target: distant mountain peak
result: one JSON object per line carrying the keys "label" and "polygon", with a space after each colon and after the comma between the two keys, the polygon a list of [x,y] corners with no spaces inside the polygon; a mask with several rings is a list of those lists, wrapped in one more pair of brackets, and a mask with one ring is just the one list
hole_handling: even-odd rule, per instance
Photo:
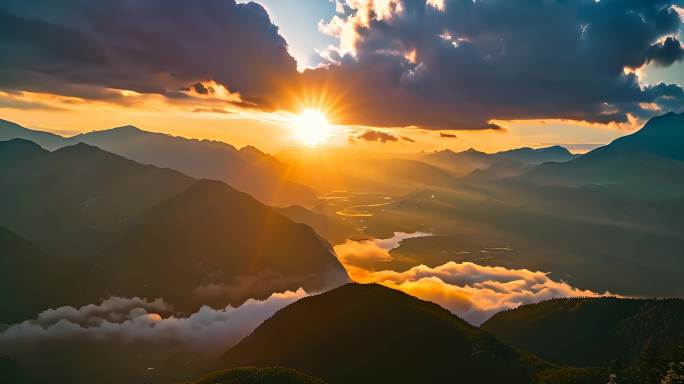
{"label": "distant mountain peak", "polygon": [[445,150],[440,150],[432,152],[432,154],[438,154],[436,155],[445,154],[443,155],[450,154],[455,154],[455,152],[449,149],[443,149]]}
{"label": "distant mountain peak", "polygon": [[0,119],[0,127],[3,128],[8,128],[23,129],[25,128],[18,124],[4,119]]}
{"label": "distant mountain peak", "polygon": [[552,146],[539,148],[535,151],[552,152],[562,154],[572,155],[571,154],[571,152],[566,148],[560,145],[554,145]]}
{"label": "distant mountain peak", "polygon": [[247,153],[252,153],[261,155],[265,155],[265,153],[254,146],[252,145],[248,145],[239,149],[240,152]]}
{"label": "distant mountain peak", "polygon": [[26,139],[18,138],[14,138],[8,140],[0,141],[0,143],[4,143],[6,145],[21,146],[31,146],[40,148],[40,146],[32,141]]}
{"label": "distant mountain peak", "polygon": [[468,149],[463,152],[467,153],[485,153],[483,152],[482,152],[471,147],[471,148]]}
{"label": "distant mountain peak", "polygon": [[126,125],[118,127],[116,127],[111,129],[111,130],[122,131],[126,131],[141,132],[143,131],[139,128],[133,125]]}
{"label": "distant mountain peak", "polygon": [[97,130],[82,134],[83,136],[87,135],[96,134],[122,134],[131,135],[148,134],[152,134],[152,132],[145,131],[133,125],[123,125],[125,126],[116,127],[108,129],[102,130],[97,131]]}
{"label": "distant mountain peak", "polygon": [[49,152],[34,142],[28,140],[15,138],[5,141],[0,141],[0,163],[17,161],[20,157],[23,160],[48,154]]}
{"label": "distant mountain peak", "polygon": [[676,130],[684,133],[684,113],[679,114],[674,112],[668,112],[666,114],[651,118],[637,133],[642,133],[658,131],[671,131]]}
{"label": "distant mountain peak", "polygon": [[[671,112],[650,119],[639,131],[619,138],[607,145],[595,149],[584,155],[561,165],[554,164],[540,167],[531,171],[527,176],[529,180],[549,185],[562,185],[571,186],[593,184],[617,184],[652,185],[671,184],[670,180],[677,180],[684,166],[684,115]],[[651,180],[647,184],[645,180]]]}
{"label": "distant mountain peak", "polygon": [[99,148],[95,146],[90,145],[83,142],[78,142],[78,143],[60,148],[54,151],[56,153],[82,154],[100,153],[114,155],[104,151]]}

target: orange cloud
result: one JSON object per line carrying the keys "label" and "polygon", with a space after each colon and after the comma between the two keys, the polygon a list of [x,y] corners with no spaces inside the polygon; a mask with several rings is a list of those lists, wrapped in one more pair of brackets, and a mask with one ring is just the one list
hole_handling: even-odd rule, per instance
{"label": "orange cloud", "polygon": [[479,325],[497,312],[526,304],[559,297],[587,296],[592,297],[610,294],[608,293],[601,294],[588,290],[583,290],[573,287],[565,282],[552,280],[545,272],[535,272],[525,269],[513,269],[485,266],[468,262],[462,263],[450,262],[434,268],[420,265],[404,272],[386,271],[373,272],[357,267],[348,268],[351,278],[358,282],[369,283],[374,282],[402,291],[425,300],[432,301],[448,309],[471,323]]}
{"label": "orange cloud", "polygon": [[360,283],[377,283],[396,289],[425,300],[435,302],[473,324],[479,325],[497,312],[525,304],[537,302],[553,298],[581,296],[592,297],[611,294],[579,289],[565,282],[552,280],[546,272],[481,265],[470,262],[457,263],[449,262],[433,268],[421,264],[403,272],[390,270],[372,271],[363,266],[368,262],[389,261],[393,259],[389,251],[397,247],[402,240],[415,236],[415,234],[398,234],[389,239],[375,239],[360,241],[347,241],[343,244],[335,246],[335,251],[352,279]]}

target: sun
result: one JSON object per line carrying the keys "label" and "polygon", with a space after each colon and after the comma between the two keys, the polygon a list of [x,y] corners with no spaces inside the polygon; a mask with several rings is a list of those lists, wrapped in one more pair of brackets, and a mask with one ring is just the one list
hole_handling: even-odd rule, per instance
{"label": "sun", "polygon": [[302,113],[294,117],[291,126],[298,140],[307,145],[311,146],[315,146],[324,142],[328,139],[332,131],[332,127],[325,116],[321,111],[314,109],[305,109]]}

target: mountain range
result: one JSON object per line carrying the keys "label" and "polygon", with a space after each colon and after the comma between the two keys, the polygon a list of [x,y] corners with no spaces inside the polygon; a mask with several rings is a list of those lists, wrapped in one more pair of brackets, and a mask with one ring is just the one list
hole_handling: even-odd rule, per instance
{"label": "mountain range", "polygon": [[607,145],[596,149],[576,159],[563,163],[546,163],[524,175],[524,180],[538,184],[567,186],[628,184],[634,192],[668,196],[680,195],[684,188],[684,181],[681,177],[684,172],[684,113],[679,114],[671,112],[664,115],[652,118],[638,132],[619,138]]}
{"label": "mountain range", "polygon": [[61,305],[87,304],[112,295],[163,297],[182,310],[195,310],[205,303],[219,306],[236,305],[251,297],[263,298],[274,292],[302,287],[314,290],[346,281],[346,273],[335,257],[329,244],[323,240],[308,226],[292,222],[248,195],[218,181],[194,179],[172,170],[143,165],[83,143],[65,147],[50,152],[29,141],[15,139],[0,143],[0,225],[9,231],[1,244],[11,251],[2,252],[4,268],[0,272],[0,280],[15,282],[13,290],[3,290],[2,296],[15,296],[13,292],[37,290],[32,279],[18,280],[14,278],[44,271],[59,289],[46,294],[14,297],[23,310],[3,311],[2,322],[24,319],[57,302]]}
{"label": "mountain range", "polygon": [[[639,296],[682,296],[684,197],[682,177],[684,164],[684,114],[669,114],[650,120],[643,129],[578,158],[554,147],[544,150],[522,149],[490,155],[475,151],[429,154],[420,159],[366,158],[341,163],[338,174],[333,166],[313,159],[294,179],[313,186],[318,175],[337,186],[367,187],[389,193],[412,191],[403,196],[381,194],[377,215],[340,221],[300,206],[272,208],[218,180],[195,179],[176,170],[146,165],[82,142],[62,147],[62,138],[18,127],[19,131],[49,148],[19,138],[0,142],[0,301],[5,304],[0,323],[20,322],[51,306],[88,304],[111,295],[161,297],[173,305],[178,314],[192,313],[204,304],[219,308],[301,286],[309,292],[325,292],[299,300],[279,311],[238,344],[228,348],[214,368],[225,370],[201,378],[194,383],[413,383],[420,382],[605,384],[613,373],[621,384],[661,383],[682,376],[684,356],[684,301],[677,299],[573,298],[550,300],[501,312],[477,328],[437,305],[379,285],[348,284],[329,290],[350,280],[328,243],[319,236],[342,239],[362,224],[371,235],[389,230],[426,230],[436,235],[414,240],[391,251],[394,260],[378,262],[378,269],[407,270],[402,263],[441,265],[447,260],[510,268],[549,271],[551,279],[585,289]],[[22,364],[0,357],[0,371],[17,376]],[[130,134],[137,139],[145,134],[130,126],[90,137]],[[109,354],[134,359],[125,345]],[[182,355],[165,363],[183,371],[177,362],[193,359]],[[355,198],[345,192],[339,200]],[[456,256],[446,251],[465,250]]]}
{"label": "mountain range", "polygon": [[297,205],[312,206],[317,201],[315,192],[306,186],[288,181],[288,175],[292,170],[274,157],[262,152],[255,147],[249,146],[238,149],[229,144],[217,141],[189,139],[160,133],[144,131],[132,126],[128,126],[80,134],[72,137],[64,137],[45,132],[31,130],[9,121],[0,120],[0,141],[20,138],[32,141],[46,149],[53,150],[80,143],[84,143],[138,162],[164,168],[170,168],[196,178],[203,178],[223,181],[235,188],[248,193],[266,204],[280,206]]}
{"label": "mountain range", "polygon": [[473,174],[481,178],[499,178],[518,175],[540,164],[548,162],[564,162],[580,157],[569,152],[566,148],[559,146],[553,146],[535,149],[529,147],[525,147],[489,154],[471,148],[465,151],[459,152],[448,150],[438,151],[421,156],[419,160],[445,170],[459,177],[463,177]]}
{"label": "mountain range", "polygon": [[684,299],[646,300],[613,298],[577,298],[552,300],[520,307],[499,313],[479,328],[473,327],[436,305],[378,285],[349,284],[319,295],[305,298],[281,310],[223,356],[222,367],[249,365],[264,367],[281,364],[320,377],[329,383],[412,383],[429,382],[587,384],[605,384],[611,374],[616,374],[620,384],[659,383],[667,374],[676,377],[677,364],[684,359]]}

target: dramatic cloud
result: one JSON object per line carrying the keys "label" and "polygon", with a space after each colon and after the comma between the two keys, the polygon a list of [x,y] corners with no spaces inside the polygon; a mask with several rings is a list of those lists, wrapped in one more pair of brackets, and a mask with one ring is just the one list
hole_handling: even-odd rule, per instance
{"label": "dramatic cloud", "polygon": [[453,134],[445,133],[440,133],[440,137],[443,138],[455,138],[453,139],[457,138],[457,136]]}
{"label": "dramatic cloud", "polygon": [[139,340],[161,343],[176,343],[199,346],[204,348],[225,350],[236,343],[266,319],[285,306],[307,295],[303,288],[295,292],[288,291],[274,294],[264,301],[251,299],[238,307],[228,307],[217,310],[206,306],[187,317],[162,316],[173,309],[161,299],[150,301],[135,298],[131,299],[114,297],[107,300],[98,305],[90,305],[79,308],[65,307],[44,311],[35,319],[11,326],[0,333],[0,346],[16,343],[28,343],[53,339],[85,339],[119,341],[134,341]]}
{"label": "dramatic cloud", "polygon": [[[677,36],[683,22],[672,0],[579,0],[575,1],[437,0],[336,0],[337,16],[319,26],[322,31],[339,38],[339,44],[323,53],[321,66],[299,74],[286,42],[261,6],[254,3],[238,4],[233,0],[121,0],[79,1],[6,0],[0,3],[0,89],[18,94],[74,96],[91,101],[108,101],[130,106],[161,102],[203,113],[225,113],[227,107],[298,111],[317,100],[334,111],[337,123],[379,127],[416,126],[435,129],[498,129],[493,120],[556,118],[603,123],[629,121],[630,116],[644,118],[670,110],[680,110],[684,102],[684,90],[675,84],[642,84],[638,69],[646,65],[668,66],[684,57],[684,50]],[[3,103],[22,108],[40,107],[40,101],[11,99]],[[381,142],[398,141],[401,136],[369,134]]]}
{"label": "dramatic cloud", "polygon": [[389,133],[384,132],[375,130],[368,130],[357,136],[357,139],[368,141],[381,142],[383,143],[388,142],[393,142],[398,141],[398,137],[395,136]]}
{"label": "dramatic cloud", "polygon": [[663,84],[649,85],[641,84],[636,69],[648,64],[668,65],[682,58],[682,47],[676,36],[682,23],[672,0],[589,0],[567,1],[446,0],[440,1],[412,0],[347,0],[338,15],[320,29],[339,38],[340,46],[325,52],[328,65],[303,73],[307,89],[324,85],[348,95],[348,122],[376,126],[405,126],[416,125],[427,128],[481,129],[494,127],[490,120],[544,118],[562,118],[602,123],[628,121],[628,114],[642,119],[656,113],[648,104],[663,110],[681,108],[684,98],[681,86]]}
{"label": "dramatic cloud", "polygon": [[352,275],[355,280],[361,282],[375,282],[439,304],[472,324],[479,325],[497,312],[524,304],[532,303],[553,298],[580,296],[599,296],[595,292],[577,289],[564,282],[558,282],[551,279],[543,272],[534,272],[524,269],[512,269],[484,266],[468,262],[462,263],[450,262],[434,268],[421,265],[404,272],[386,271],[372,272],[356,269]]}
{"label": "dramatic cloud", "polygon": [[676,61],[681,60],[684,55],[684,50],[678,40],[672,37],[667,37],[664,42],[660,42],[653,45],[647,50],[646,59],[647,62],[653,62],[662,66],[668,66],[672,64]]}
{"label": "dramatic cloud", "polygon": [[509,269],[501,267],[484,266],[469,262],[460,263],[449,262],[434,268],[420,265],[403,272],[389,270],[373,271],[366,266],[368,262],[388,262],[394,259],[388,252],[399,246],[401,241],[409,238],[430,236],[424,233],[407,234],[398,233],[390,239],[373,239],[361,241],[349,241],[335,247],[336,253],[354,281],[365,283],[378,283],[439,304],[472,324],[478,325],[499,311],[552,298],[578,296],[600,296],[595,292],[575,288],[565,282],[554,281],[544,272],[535,272],[525,269]]}
{"label": "dramatic cloud", "polygon": [[211,96],[214,90],[203,83],[213,81],[234,92],[240,105],[267,108],[282,86],[292,81],[297,76],[295,60],[287,53],[287,45],[263,8],[256,3],[236,4],[234,0],[149,0],[141,1],[119,0],[83,1],[76,0],[54,1],[26,0],[7,0],[0,4],[0,73],[0,88],[7,90],[26,90],[76,96],[88,99],[117,99],[127,96],[110,90],[126,90],[144,94],[151,93],[164,95],[170,98],[185,98],[188,90],[198,95]]}

